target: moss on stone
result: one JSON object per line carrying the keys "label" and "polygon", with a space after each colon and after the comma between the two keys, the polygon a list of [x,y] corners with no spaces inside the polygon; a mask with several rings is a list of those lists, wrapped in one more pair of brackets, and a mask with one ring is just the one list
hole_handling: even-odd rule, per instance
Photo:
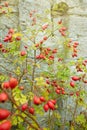
{"label": "moss on stone", "polygon": [[67,12],[69,8],[70,7],[66,4],[68,3],[62,2],[54,4],[53,9],[53,16],[59,15],[63,15],[67,14]]}

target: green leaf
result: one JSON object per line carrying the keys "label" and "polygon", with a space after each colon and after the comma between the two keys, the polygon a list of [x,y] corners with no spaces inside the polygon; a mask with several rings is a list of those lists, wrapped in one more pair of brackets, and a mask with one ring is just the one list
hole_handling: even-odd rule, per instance
{"label": "green leaf", "polygon": [[85,124],[86,122],[85,116],[82,114],[81,114],[77,116],[75,120],[76,122],[81,124]]}

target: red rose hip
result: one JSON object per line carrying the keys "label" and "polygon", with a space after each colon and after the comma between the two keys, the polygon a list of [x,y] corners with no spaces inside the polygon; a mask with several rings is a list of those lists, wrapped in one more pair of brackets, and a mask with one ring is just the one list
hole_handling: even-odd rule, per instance
{"label": "red rose hip", "polygon": [[9,111],[6,109],[0,109],[0,120],[4,120],[5,119],[10,115],[10,111]]}
{"label": "red rose hip", "polygon": [[0,102],[4,102],[8,100],[8,96],[5,92],[1,92],[3,93],[0,93]]}
{"label": "red rose hip", "polygon": [[12,127],[11,121],[4,121],[4,122],[0,124],[0,130],[11,130],[11,125]]}
{"label": "red rose hip", "polygon": [[34,111],[35,112],[33,107],[30,107],[29,109],[29,113],[33,115],[34,115]]}
{"label": "red rose hip", "polygon": [[14,89],[18,84],[18,80],[15,78],[10,78],[9,84],[11,89]]}

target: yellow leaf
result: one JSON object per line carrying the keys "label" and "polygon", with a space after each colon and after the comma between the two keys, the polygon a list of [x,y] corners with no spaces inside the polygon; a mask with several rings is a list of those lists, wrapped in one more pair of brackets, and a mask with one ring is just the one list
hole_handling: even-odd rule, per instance
{"label": "yellow leaf", "polygon": [[40,64],[36,64],[37,67],[40,68]]}
{"label": "yellow leaf", "polygon": [[17,33],[13,34],[13,36],[14,38],[23,36],[24,35],[20,33]]}
{"label": "yellow leaf", "polygon": [[10,13],[14,10],[12,8],[8,8],[8,12]]}
{"label": "yellow leaf", "polygon": [[17,67],[16,72],[17,75],[20,75],[21,73],[20,67]]}
{"label": "yellow leaf", "polygon": [[75,130],[73,126],[72,125],[70,130]]}
{"label": "yellow leaf", "polygon": [[43,128],[43,130],[51,130],[48,128]]}
{"label": "yellow leaf", "polygon": [[43,77],[39,77],[35,79],[37,81],[36,85],[39,86],[45,86],[46,84]]}

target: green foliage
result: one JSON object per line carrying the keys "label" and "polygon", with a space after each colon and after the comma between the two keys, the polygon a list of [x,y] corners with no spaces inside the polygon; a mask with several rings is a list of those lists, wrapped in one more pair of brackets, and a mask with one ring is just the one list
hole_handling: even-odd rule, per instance
{"label": "green foliage", "polygon": [[80,124],[85,125],[86,121],[86,120],[83,114],[81,114],[77,116],[75,120],[77,124]]}
{"label": "green foliage", "polygon": [[25,96],[22,92],[21,94],[21,90],[17,87],[13,90],[12,94],[13,92],[13,96],[17,104],[19,105],[23,104],[27,102],[27,99],[26,94]]}
{"label": "green foliage", "polygon": [[58,70],[56,74],[56,75],[58,79],[64,81],[65,83],[68,79],[69,80],[70,73],[70,69],[64,64],[61,64],[57,66],[57,70]]}
{"label": "green foliage", "polygon": [[86,130],[87,128],[87,119],[86,119],[84,114],[81,114],[77,116],[75,120],[76,124],[77,122],[76,129],[77,130],[78,129],[82,130],[82,129]]}

